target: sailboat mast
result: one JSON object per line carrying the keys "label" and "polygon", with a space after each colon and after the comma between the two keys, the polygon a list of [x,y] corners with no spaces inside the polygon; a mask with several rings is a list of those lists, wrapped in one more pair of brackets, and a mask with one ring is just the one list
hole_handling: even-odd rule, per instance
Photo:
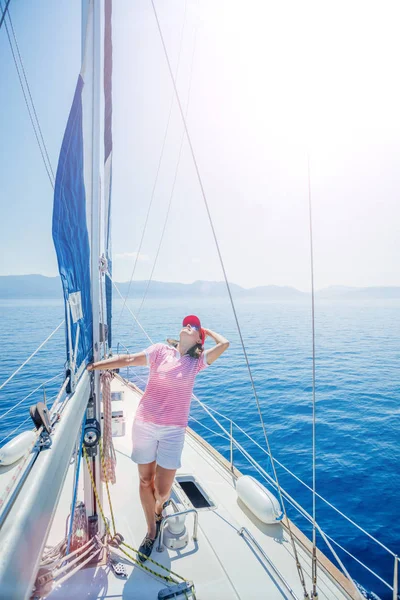
{"label": "sailboat mast", "polygon": [[90,0],[82,0],[81,7],[81,64],[83,64],[85,56],[85,45],[86,31],[88,15],[88,5]]}
{"label": "sailboat mast", "polygon": [[[105,204],[102,200],[103,188],[103,168],[102,135],[104,126],[103,122],[102,101],[103,80],[104,0],[82,0],[82,18],[86,20],[82,24],[82,30],[83,40],[86,33],[87,18],[92,18],[93,36],[92,65],[91,81],[93,90],[91,133],[91,196],[90,201],[91,213],[90,232],[91,262],[90,266],[91,280],[91,296],[93,316],[93,360],[97,362],[100,358],[100,279],[99,263],[101,252],[101,211]],[[100,379],[99,371],[93,371],[93,394],[94,404],[93,408],[89,406],[87,418],[94,418],[101,424]],[[88,516],[97,515],[98,509],[89,474],[85,466],[84,475],[85,503]],[[100,502],[102,502],[101,465],[99,449],[92,460],[94,478]],[[90,1],[92,5],[92,10],[88,10]]]}
{"label": "sailboat mast", "polygon": [[[100,103],[102,72],[102,64],[100,48],[102,38],[101,33],[101,11],[102,1],[93,2],[93,35],[94,39],[93,60],[93,96],[92,145],[92,186],[91,209],[91,293],[93,313],[93,345],[94,361],[98,361],[100,353],[100,316],[99,312],[100,300],[99,272],[100,246],[100,212],[102,203],[100,197],[101,193],[102,167],[100,143],[101,118]],[[99,388],[99,372],[95,370],[95,393]]]}

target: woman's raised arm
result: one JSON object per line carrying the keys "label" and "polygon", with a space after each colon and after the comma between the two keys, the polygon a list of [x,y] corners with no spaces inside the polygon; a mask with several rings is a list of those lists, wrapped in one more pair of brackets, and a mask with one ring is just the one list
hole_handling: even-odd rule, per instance
{"label": "woman's raised arm", "polygon": [[216,345],[214,348],[209,349],[205,351],[205,355],[208,365],[212,364],[222,353],[226,351],[230,344],[228,340],[221,335],[212,331],[209,329],[203,328],[205,335],[211,337],[215,341]]}
{"label": "woman's raised arm", "polygon": [[147,361],[146,354],[145,351],[133,354],[127,354],[114,356],[108,359],[103,360],[95,363],[91,363],[87,365],[87,370],[91,371],[101,369],[101,370],[122,368],[130,366],[147,366]]}

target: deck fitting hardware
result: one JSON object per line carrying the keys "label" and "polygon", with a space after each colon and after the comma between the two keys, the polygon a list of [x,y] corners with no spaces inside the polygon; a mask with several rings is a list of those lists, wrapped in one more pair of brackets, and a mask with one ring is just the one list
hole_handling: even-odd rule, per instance
{"label": "deck fitting hardware", "polygon": [[97,446],[101,436],[101,431],[100,426],[97,420],[94,418],[92,419],[87,419],[84,431],[83,442],[87,451],[89,457],[94,457],[97,453]]}
{"label": "deck fitting hardware", "polygon": [[38,430],[41,426],[49,435],[52,431],[52,429],[50,420],[48,410],[46,406],[43,402],[38,402],[37,404],[30,407],[30,415],[35,426]]}
{"label": "deck fitting hardware", "polygon": [[47,448],[51,446],[52,444],[52,439],[48,433],[44,430],[43,430],[38,442],[39,447],[42,448],[46,447]]}
{"label": "deck fitting hardware", "polygon": [[184,597],[190,600],[195,600],[195,593],[194,586],[193,582],[189,581],[185,581],[176,585],[160,590],[158,594],[158,600],[164,600],[177,599],[180,597]]}
{"label": "deck fitting hardware", "polygon": [[193,536],[192,538],[195,543],[198,539],[198,512],[195,508],[191,508],[183,511],[180,511],[176,513],[170,514],[163,518],[161,524],[158,538],[159,542],[157,548],[156,547],[157,552],[163,552],[164,548],[163,542],[164,530],[169,520],[178,516],[194,513],[194,521]]}
{"label": "deck fitting hardware", "polygon": [[127,578],[128,574],[125,565],[122,563],[110,558],[109,560],[109,564],[112,570],[117,577]]}
{"label": "deck fitting hardware", "polygon": [[115,548],[119,548],[119,546],[123,543],[124,539],[124,538],[121,534],[117,533],[116,533],[109,542],[109,545]]}
{"label": "deck fitting hardware", "polygon": [[34,585],[34,590],[32,594],[31,598],[41,598],[46,595],[50,593],[52,589],[54,579],[52,570],[48,567],[41,567],[38,571],[36,579]]}

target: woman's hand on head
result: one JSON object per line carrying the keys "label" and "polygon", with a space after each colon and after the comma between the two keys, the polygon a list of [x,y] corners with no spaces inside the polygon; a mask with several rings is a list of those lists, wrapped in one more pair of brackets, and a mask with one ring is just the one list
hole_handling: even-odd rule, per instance
{"label": "woman's hand on head", "polygon": [[207,335],[214,340],[216,345],[211,349],[205,350],[205,354],[206,360],[209,365],[213,363],[222,353],[226,351],[229,346],[229,341],[223,336],[209,329],[203,328],[206,335]]}
{"label": "woman's hand on head", "polygon": [[89,363],[86,368],[88,371],[92,371],[94,370],[93,363]]}

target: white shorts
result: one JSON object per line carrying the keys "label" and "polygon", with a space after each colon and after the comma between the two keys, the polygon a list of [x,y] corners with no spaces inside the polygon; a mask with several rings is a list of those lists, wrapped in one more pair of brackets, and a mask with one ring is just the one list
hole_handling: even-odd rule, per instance
{"label": "white shorts", "polygon": [[147,464],[155,461],[160,466],[166,469],[178,469],[181,465],[181,456],[184,444],[185,434],[186,428],[179,426],[164,426],[138,420],[133,422],[132,435],[132,460],[138,464]]}

